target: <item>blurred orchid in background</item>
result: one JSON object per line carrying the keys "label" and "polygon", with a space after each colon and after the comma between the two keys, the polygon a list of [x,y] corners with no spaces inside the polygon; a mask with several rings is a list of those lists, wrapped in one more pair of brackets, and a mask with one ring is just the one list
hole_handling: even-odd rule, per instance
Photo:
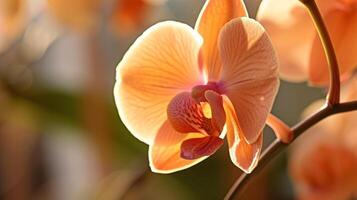
{"label": "blurred orchid in background", "polygon": [[[262,130],[273,103],[279,84],[277,76],[277,61],[270,41],[263,28],[254,20],[247,18],[245,6],[242,1],[222,0],[208,0],[204,6],[194,30],[188,26],[178,22],[162,22],[151,27],[140,36],[124,56],[117,68],[117,80],[114,91],[115,99],[121,119],[133,135],[149,145],[149,160],[152,171],[160,173],[169,173],[184,169],[196,164],[215,152],[223,143],[222,139],[227,131],[227,136],[231,158],[234,164],[246,172],[251,172],[257,163],[262,145]],[[225,124],[227,130],[223,130]]]}
{"label": "blurred orchid in background", "polygon": [[2,0],[0,3],[0,53],[6,50],[12,45],[15,40],[19,38],[25,29],[30,20],[36,15],[41,8],[37,0],[30,3],[25,0]]}
{"label": "blurred orchid in background", "polygon": [[102,7],[104,1],[100,0],[46,0],[47,9],[51,15],[55,17],[56,20],[66,26],[72,29],[83,32],[87,32],[97,28],[98,24],[100,21],[100,11]]}
{"label": "blurred orchid in background", "polygon": [[290,158],[290,166],[292,179],[297,193],[298,199],[314,200],[343,199],[348,199],[357,195],[357,172],[356,174],[357,160],[356,149],[352,149],[342,142],[337,135],[332,135],[317,129],[310,135],[305,135],[311,137],[303,137],[299,144],[297,144]]}
{"label": "blurred orchid in background", "polygon": [[[306,8],[304,8],[303,4],[297,0],[288,0],[284,1],[276,0],[263,0],[257,14],[257,20],[262,23],[271,37],[279,58],[280,64],[280,73],[282,78],[287,80],[296,82],[308,80],[313,85],[322,86],[326,86],[329,82],[327,61],[324,54],[323,48],[315,28]],[[356,54],[357,50],[357,1],[353,0],[335,0],[331,1],[325,0],[317,0],[316,2],[321,12],[334,46],[340,68],[340,72],[342,79],[348,78],[357,66],[357,58]]]}
{"label": "blurred orchid in background", "polygon": [[134,33],[144,22],[146,18],[150,17],[150,11],[153,11],[153,7],[164,4],[167,0],[116,0],[114,2],[114,6],[110,21],[112,25],[112,29],[119,35],[128,35]]}
{"label": "blurred orchid in background", "polygon": [[[299,199],[323,200],[328,199],[348,199],[357,196],[357,146],[356,133],[357,129],[355,125],[357,117],[357,112],[342,114],[335,116],[329,118],[314,127],[301,137],[293,146],[289,160],[291,176]],[[343,89],[342,97],[344,102],[357,100],[357,75],[348,81]],[[306,109],[305,115],[309,114],[320,107],[322,101],[317,101]]]}

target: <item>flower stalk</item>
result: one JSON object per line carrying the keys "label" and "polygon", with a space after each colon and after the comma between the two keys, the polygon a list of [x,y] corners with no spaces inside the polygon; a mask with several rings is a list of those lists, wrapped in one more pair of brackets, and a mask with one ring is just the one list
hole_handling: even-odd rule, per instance
{"label": "flower stalk", "polygon": [[340,74],[337,59],[332,42],[330,37],[328,31],[317,6],[315,0],[300,0],[307,8],[315,26],[317,31],[324,50],[329,68],[330,78],[330,86],[327,98],[328,105],[334,105],[340,103]]}

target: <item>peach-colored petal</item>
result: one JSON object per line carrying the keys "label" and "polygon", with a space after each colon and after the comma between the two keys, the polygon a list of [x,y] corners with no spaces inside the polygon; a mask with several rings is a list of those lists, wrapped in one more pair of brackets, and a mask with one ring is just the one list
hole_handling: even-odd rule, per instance
{"label": "peach-colored petal", "polygon": [[149,158],[150,166],[152,171],[158,173],[170,173],[185,169],[190,167],[194,165],[207,158],[207,156],[197,159],[193,160],[189,160],[181,158],[181,146],[182,142],[188,139],[197,138],[201,138],[206,136],[200,133],[189,133],[185,134],[177,132],[171,125],[169,121],[166,121],[161,127],[156,136],[154,143],[150,145],[149,150]]}
{"label": "peach-colored petal", "polygon": [[277,59],[273,48],[269,38],[261,25],[252,19],[243,17],[231,21],[225,25],[221,32],[219,42],[219,48],[223,66],[222,71],[221,83],[223,88],[223,93],[228,96],[234,106],[237,116],[239,125],[247,142],[251,144],[255,143],[265,124],[267,117],[271,110],[273,102],[277,93],[279,85]]}
{"label": "peach-colored petal", "polygon": [[227,138],[229,147],[229,151],[231,159],[234,164],[245,172],[250,173],[255,168],[258,163],[259,158],[263,142],[263,138],[261,132],[258,138],[255,142],[251,144],[247,143],[244,138],[243,133],[239,124],[237,120],[235,111],[232,104],[229,100],[225,95],[223,99],[224,104],[224,108],[226,112],[227,122],[226,121],[227,134]]}
{"label": "peach-colored petal", "polygon": [[316,34],[310,17],[301,3],[297,0],[263,0],[259,8],[257,15],[257,19],[266,29],[270,36],[279,59],[280,67],[279,71],[282,78],[291,81],[304,81],[307,77],[309,60],[310,56],[312,42]]}
{"label": "peach-colored petal", "polygon": [[220,29],[229,21],[237,17],[248,16],[243,0],[207,0],[202,10],[196,23],[195,29],[203,36],[204,42],[202,49],[202,53],[204,64],[204,70],[207,72],[209,81],[218,81],[221,67],[221,65],[217,45],[217,41],[219,34]]}
{"label": "peach-colored petal", "polygon": [[122,120],[131,133],[140,140],[150,145],[160,127],[167,118],[166,113],[167,106],[170,100],[178,93],[184,91],[190,91],[191,87],[201,83],[197,61],[197,57],[199,49],[202,43],[202,39],[193,29],[186,25],[176,22],[162,22],[153,26],[143,33],[128,50],[123,59],[119,64],[117,68],[117,81],[114,90],[115,99],[119,114]]}

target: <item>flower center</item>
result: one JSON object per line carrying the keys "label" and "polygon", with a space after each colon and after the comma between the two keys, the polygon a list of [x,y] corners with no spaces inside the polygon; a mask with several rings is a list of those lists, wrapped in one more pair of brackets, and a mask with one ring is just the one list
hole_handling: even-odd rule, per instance
{"label": "flower center", "polygon": [[216,83],[209,83],[206,85],[199,85],[194,87],[191,92],[182,92],[176,95],[170,102],[167,109],[167,115],[168,119],[175,130],[182,133],[188,133],[197,132],[201,133],[204,137],[185,140],[181,145],[181,157],[187,159],[196,159],[200,157],[213,154],[223,143],[222,139],[219,136],[223,129],[225,122],[225,113],[223,108],[223,104],[219,89]]}
{"label": "flower center", "polygon": [[207,104],[207,102],[203,102],[203,104],[199,103],[193,97],[192,99],[191,93],[187,92],[182,92],[175,96],[168,105],[167,114],[169,121],[176,131],[183,133],[195,132],[199,132],[208,135],[214,135],[218,136],[220,134],[214,128],[211,123],[211,119],[206,117],[209,111],[211,113],[211,108],[207,106],[201,106]]}

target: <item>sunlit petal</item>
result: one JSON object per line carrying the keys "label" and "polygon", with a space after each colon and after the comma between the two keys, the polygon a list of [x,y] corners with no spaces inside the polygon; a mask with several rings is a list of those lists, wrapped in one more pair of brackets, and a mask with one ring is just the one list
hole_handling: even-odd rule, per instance
{"label": "sunlit petal", "polygon": [[189,133],[185,134],[177,132],[171,125],[169,121],[166,121],[159,130],[154,142],[149,148],[149,159],[151,170],[158,173],[170,173],[182,170],[190,167],[194,165],[207,158],[207,156],[197,159],[193,160],[189,160],[181,158],[181,145],[183,141],[194,138],[202,138],[206,135],[199,133]]}
{"label": "sunlit petal", "polygon": [[252,19],[242,17],[231,21],[225,25],[220,34],[219,46],[222,63],[223,64],[221,82],[224,88],[223,93],[229,97],[234,107],[242,133],[248,143],[252,144],[256,142],[265,124],[267,117],[271,110],[273,102],[277,93],[279,85],[277,59],[273,48],[269,38],[261,25]]}
{"label": "sunlit petal", "polygon": [[227,97],[224,97],[224,108],[226,112],[227,120],[226,126],[227,130],[227,137],[229,148],[230,155],[232,162],[246,173],[250,173],[256,166],[258,162],[263,142],[263,138],[261,132],[258,138],[255,142],[251,144],[247,143],[244,138],[243,133],[239,125],[238,120],[235,115],[236,115],[233,106]]}
{"label": "sunlit petal", "polygon": [[143,35],[139,37],[127,52],[117,68],[117,80],[114,91],[115,98],[117,106],[121,119],[132,134],[140,140],[146,143],[151,144],[154,139],[156,134],[160,127],[167,118],[166,113],[167,106],[170,100],[178,93],[184,91],[190,91],[191,87],[202,83],[199,73],[197,61],[197,57],[202,41],[198,34],[189,26],[176,22],[164,22],[157,24],[145,31]]}
{"label": "sunlit petal", "polygon": [[217,41],[219,34],[221,28],[229,21],[237,17],[247,16],[247,12],[243,0],[207,0],[202,10],[196,23],[195,29],[203,36],[204,42],[202,49],[202,53],[204,64],[204,70],[208,73],[208,77],[209,81],[217,81],[219,77],[221,66],[217,45]]}

